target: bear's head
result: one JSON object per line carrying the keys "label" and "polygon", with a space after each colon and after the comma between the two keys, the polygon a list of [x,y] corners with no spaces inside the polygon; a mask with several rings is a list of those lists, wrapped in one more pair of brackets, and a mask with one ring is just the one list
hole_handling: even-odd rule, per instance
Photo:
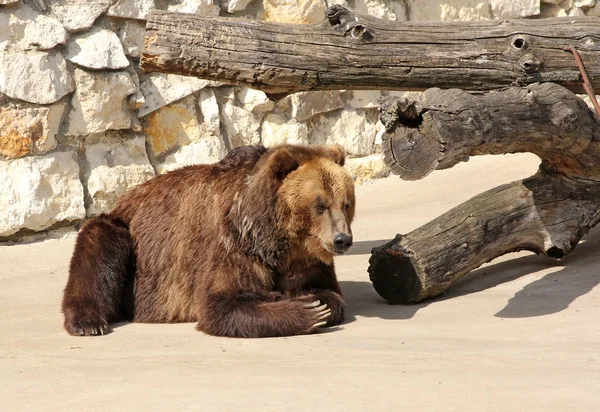
{"label": "bear's head", "polygon": [[280,181],[275,202],[279,217],[277,224],[287,235],[293,248],[300,248],[303,253],[318,259],[327,264],[332,264],[334,256],[345,253],[352,244],[351,224],[353,220],[355,209],[354,185],[350,174],[343,167],[345,159],[345,151],[340,145],[331,146],[280,146],[270,157],[269,162],[271,170]]}

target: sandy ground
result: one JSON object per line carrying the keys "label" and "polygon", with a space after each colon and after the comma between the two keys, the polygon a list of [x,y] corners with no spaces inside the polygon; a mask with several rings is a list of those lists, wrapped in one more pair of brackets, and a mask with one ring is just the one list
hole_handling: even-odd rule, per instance
{"label": "sandy ground", "polygon": [[377,296],[368,279],[367,270],[370,249],[399,233],[406,233],[483,190],[533,173],[539,161],[531,155],[475,158],[448,171],[437,172],[419,182],[404,182],[394,177],[358,188],[358,213],[354,229],[356,244],[349,255],[337,259],[338,274],[348,303],[348,320],[344,325],[313,336],[248,340],[209,337],[195,331],[193,324],[165,325],[125,324],[106,337],[72,338],[63,331],[59,305],[74,241],[73,237],[0,248],[0,411],[168,410],[253,411],[407,411],[598,411],[600,406],[600,276],[598,269],[600,231],[593,231],[560,266],[545,258],[525,253],[505,256],[463,278],[443,297],[415,306],[390,306]]}

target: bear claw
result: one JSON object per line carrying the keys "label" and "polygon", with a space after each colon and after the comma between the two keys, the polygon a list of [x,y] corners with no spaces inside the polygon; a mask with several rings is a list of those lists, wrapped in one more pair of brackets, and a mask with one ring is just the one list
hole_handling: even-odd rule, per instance
{"label": "bear claw", "polygon": [[313,308],[312,311],[317,312],[321,312],[326,310],[327,308],[327,304],[323,304],[319,306]]}
{"label": "bear claw", "polygon": [[331,314],[331,309],[328,309],[318,313],[319,314],[318,319],[321,320],[328,318]]}
{"label": "bear claw", "polygon": [[71,327],[67,327],[67,331],[72,335],[79,336],[98,336],[105,335],[111,332],[112,328],[106,322],[98,323],[94,323],[87,321],[81,321],[79,322],[74,322]]}
{"label": "bear claw", "polygon": [[326,304],[324,304],[317,307],[311,309],[312,312],[316,312],[315,317],[316,323],[312,325],[311,329],[317,329],[315,328],[326,326],[327,322],[330,317],[332,312],[330,308],[328,308]]}
{"label": "bear claw", "polygon": [[312,302],[304,305],[305,308],[311,308],[316,307],[320,305],[320,301],[318,300],[316,300]]}

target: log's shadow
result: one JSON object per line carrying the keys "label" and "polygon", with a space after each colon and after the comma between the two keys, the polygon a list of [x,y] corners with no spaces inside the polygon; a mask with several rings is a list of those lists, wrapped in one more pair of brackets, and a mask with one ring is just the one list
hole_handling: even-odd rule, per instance
{"label": "log's shadow", "polygon": [[367,281],[340,281],[340,283],[346,304],[346,314],[344,324],[350,323],[355,320],[357,315],[365,317],[377,317],[385,319],[411,319],[416,313],[420,309],[428,305],[430,302],[419,303],[414,305],[391,305],[378,295],[371,282]]}
{"label": "log's shadow", "polygon": [[526,285],[511,298],[503,309],[496,313],[495,317],[506,318],[522,318],[542,316],[560,312],[568,308],[574,300],[588,293],[600,283],[600,274],[597,269],[600,252],[600,226],[590,232],[580,244],[565,258],[559,262],[555,262],[544,256],[531,255],[499,263],[475,270],[460,280],[443,296],[438,300],[444,300],[481,291],[516,279],[520,277],[543,269],[555,267],[559,268]]}
{"label": "log's shadow", "polygon": [[[378,317],[386,319],[411,319],[418,310],[430,304],[483,291],[514,280],[540,270],[555,267],[560,269],[547,274],[523,287],[507,303],[495,316],[502,318],[524,318],[548,315],[565,310],[575,299],[588,293],[600,283],[600,272],[597,268],[600,254],[600,226],[590,232],[571,254],[561,261],[557,263],[544,256],[530,255],[493,264],[474,270],[451,286],[449,290],[441,296],[413,305],[389,305],[375,291],[370,281],[341,281],[340,284],[345,295],[349,320],[354,320],[355,316]],[[366,246],[358,249],[364,253],[367,243],[376,246],[384,244],[385,240],[371,242],[360,242]]]}
{"label": "log's shadow", "polygon": [[600,241],[596,241],[594,245],[588,243],[580,245],[581,251],[576,250],[562,262],[562,269],[551,273],[527,285],[510,299],[506,306],[494,316],[502,318],[519,318],[541,316],[559,312],[568,308],[574,300],[588,293],[600,283],[600,274],[596,268],[598,263]]}

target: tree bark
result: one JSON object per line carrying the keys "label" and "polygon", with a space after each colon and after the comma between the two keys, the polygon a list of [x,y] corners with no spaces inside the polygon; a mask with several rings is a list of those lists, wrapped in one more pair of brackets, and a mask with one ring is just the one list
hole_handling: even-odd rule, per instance
{"label": "tree bark", "polygon": [[523,88],[514,87],[484,94],[468,93],[458,89],[444,90],[435,88],[427,90],[419,101],[397,98],[389,98],[381,103],[380,118],[386,129],[383,139],[383,148],[387,166],[404,180],[419,180],[435,170],[449,168],[473,155],[530,152],[539,156],[548,166],[571,178],[600,181],[600,123],[597,116],[588,108],[584,101],[563,87],[550,83],[528,85]]}
{"label": "tree bark", "polygon": [[600,218],[600,192],[598,188],[570,182],[558,176],[551,176],[541,171],[534,177],[495,188],[479,195],[404,236],[400,235],[387,244],[373,249],[369,269],[370,278],[377,292],[390,303],[397,304],[415,303],[442,293],[454,282],[480,265],[506,253],[525,250],[541,253],[553,259],[561,259],[575,247],[581,238]]}
{"label": "tree bark", "polygon": [[547,83],[477,95],[457,90],[428,89],[420,102],[392,98],[383,102],[381,118],[386,128],[383,140],[386,161],[395,173],[406,179],[420,179],[436,169],[449,168],[473,155],[530,152],[537,154],[542,160],[539,172],[531,178],[498,187],[473,198],[414,231],[373,250],[369,270],[370,277],[378,293],[391,303],[412,303],[438,295],[466,273],[501,255],[518,250],[529,250],[560,260],[575,247],[583,235],[600,220],[600,119],[576,96],[561,86]]}
{"label": "tree bark", "polygon": [[333,6],[328,9],[323,24],[302,25],[282,24],[227,18],[212,18],[154,10],[149,16],[141,66],[144,70],[187,75],[255,88],[278,97],[299,91],[351,89],[423,90],[431,87],[458,88],[469,90],[484,90],[549,81],[561,84],[577,93],[583,93],[580,74],[572,54],[563,50],[564,46],[574,46],[580,53],[591,77],[593,87],[600,90],[600,19],[592,17],[570,17],[533,20],[511,20],[456,22],[393,22],[354,13],[340,6]]}

